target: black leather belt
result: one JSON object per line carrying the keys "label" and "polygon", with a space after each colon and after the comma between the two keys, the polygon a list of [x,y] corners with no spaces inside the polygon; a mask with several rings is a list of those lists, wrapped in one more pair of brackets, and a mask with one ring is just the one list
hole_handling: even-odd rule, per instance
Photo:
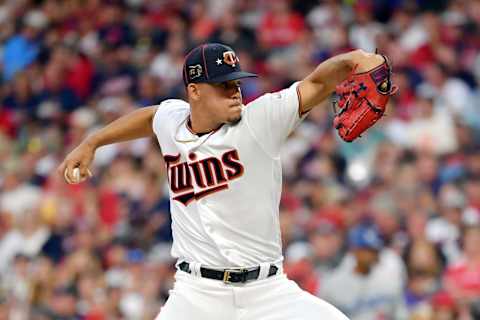
{"label": "black leather belt", "polygon": [[[226,283],[244,283],[250,280],[255,280],[258,278],[260,271],[260,267],[251,268],[247,269],[231,269],[217,270],[201,267],[200,272],[202,277],[211,279],[220,280]],[[181,262],[178,266],[180,270],[185,271],[183,272],[191,273],[190,267],[189,263],[185,262]],[[274,275],[278,272],[278,267],[274,265],[270,265],[269,272],[267,278]]]}

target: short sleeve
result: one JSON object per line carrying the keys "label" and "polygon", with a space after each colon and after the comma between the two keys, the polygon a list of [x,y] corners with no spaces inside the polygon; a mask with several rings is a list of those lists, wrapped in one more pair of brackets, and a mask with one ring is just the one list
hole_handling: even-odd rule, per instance
{"label": "short sleeve", "polygon": [[164,101],[158,106],[153,118],[152,123],[152,128],[155,134],[159,138],[172,130],[172,126],[174,123],[174,114],[178,113],[178,111],[189,110],[189,105],[185,101],[177,99],[170,99]]}
{"label": "short sleeve", "polygon": [[268,154],[273,157],[277,157],[283,144],[291,133],[306,115],[300,117],[299,110],[299,96],[297,91],[298,81],[289,87],[278,92],[265,94],[250,103],[246,106],[242,115],[247,123],[249,129],[257,141]]}
{"label": "short sleeve", "polygon": [[161,103],[158,107],[157,105],[157,109],[154,115],[152,122],[152,128],[154,132],[159,137],[161,119],[162,117],[162,112]]}

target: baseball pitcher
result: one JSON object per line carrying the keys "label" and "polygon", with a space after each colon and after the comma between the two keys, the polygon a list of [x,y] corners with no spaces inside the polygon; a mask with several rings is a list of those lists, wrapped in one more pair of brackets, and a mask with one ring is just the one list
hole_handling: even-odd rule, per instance
{"label": "baseball pitcher", "polygon": [[306,78],[279,92],[265,94],[247,105],[243,105],[239,79],[257,75],[242,71],[238,57],[230,47],[220,44],[211,43],[198,46],[186,56],[182,72],[188,100],[169,99],[156,106],[142,108],[122,117],[89,136],[66,157],[58,169],[68,183],[77,183],[90,177],[89,168],[97,148],[104,145],[142,137],[157,136],[167,168],[171,205],[173,240],[172,255],[178,259],[175,284],[165,305],[160,311],[157,320],[213,320],[240,319],[244,320],[347,319],[341,312],[331,305],[303,291],[283,273],[281,239],[279,224],[279,205],[282,181],[282,170],[279,155],[282,144],[312,108],[318,105],[338,88],[340,112],[336,115],[334,124],[343,140],[352,141],[381,117],[393,88],[390,82],[390,67],[383,56],[358,50],[336,56],[323,62]]}

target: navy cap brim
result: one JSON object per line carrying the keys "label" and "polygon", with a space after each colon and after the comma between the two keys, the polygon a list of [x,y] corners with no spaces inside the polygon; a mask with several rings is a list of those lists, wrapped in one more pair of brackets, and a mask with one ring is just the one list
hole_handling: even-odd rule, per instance
{"label": "navy cap brim", "polygon": [[220,83],[228,81],[241,79],[243,78],[258,77],[258,75],[256,74],[242,71],[238,71],[236,72],[232,72],[218,77],[212,78],[201,82],[214,83]]}

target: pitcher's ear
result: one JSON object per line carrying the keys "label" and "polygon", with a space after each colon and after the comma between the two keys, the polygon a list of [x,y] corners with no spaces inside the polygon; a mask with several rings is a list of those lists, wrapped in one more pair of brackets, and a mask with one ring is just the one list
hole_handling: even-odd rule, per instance
{"label": "pitcher's ear", "polygon": [[191,83],[187,85],[187,96],[191,99],[196,101],[197,100],[200,98],[200,87],[195,83]]}

